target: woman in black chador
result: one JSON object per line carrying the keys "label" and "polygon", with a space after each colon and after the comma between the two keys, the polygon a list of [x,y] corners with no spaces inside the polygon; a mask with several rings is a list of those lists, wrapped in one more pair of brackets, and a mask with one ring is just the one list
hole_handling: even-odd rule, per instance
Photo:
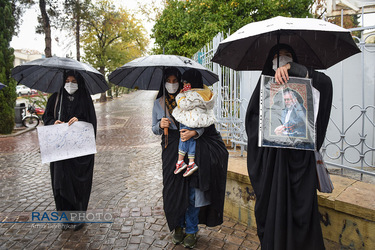
{"label": "woman in black chador", "polygon": [[[181,74],[177,68],[172,67],[165,69],[164,76],[164,81],[161,87],[153,108],[152,131],[156,134],[162,136],[162,160],[163,182],[163,192],[164,210],[170,231],[174,231],[172,238],[173,244],[181,244],[188,248],[193,248],[196,244],[197,240],[198,224],[204,224],[210,227],[214,227],[223,223],[223,214],[228,158],[228,152],[222,139],[214,124],[208,127],[191,130],[183,129],[179,131],[179,124],[171,115],[173,110],[177,105],[175,98],[182,87],[181,78]],[[196,148],[195,161],[201,168],[188,177],[183,177],[183,173],[174,174],[175,167],[178,157],[178,147],[180,138],[185,141],[191,138],[196,139]],[[165,141],[164,128],[168,128],[168,141]],[[201,75],[196,82],[202,82]],[[186,162],[188,162],[186,155]]]}
{"label": "woman in black chador", "polygon": [[[260,240],[262,250],[273,249],[283,249],[287,250],[300,249],[325,249],[320,224],[317,199],[317,177],[314,151],[298,150],[280,148],[258,147],[260,80],[258,83],[249,103],[246,116],[246,129],[248,137],[248,150],[247,163],[249,176],[256,196],[255,213],[258,236]],[[289,76],[306,77],[312,78],[313,85],[320,93],[319,111],[316,123],[316,142],[317,150],[320,149],[324,140],[329,120],[332,100],[332,84],[330,78],[324,74],[307,68],[298,64],[294,51],[288,45],[279,45],[271,49],[262,74],[271,76],[275,75],[276,79],[281,85]],[[280,58],[279,68],[275,65],[278,49]]]}
{"label": "woman in black chador", "polygon": [[[92,184],[94,161],[94,154],[50,163],[50,168],[53,193],[57,211],[85,211],[87,210]],[[80,74],[69,70],[65,75],[65,84],[59,93],[55,93],[49,98],[45,112],[43,116],[44,125],[51,125],[63,123],[69,123],[69,126],[76,121],[84,121],[92,124],[96,135],[96,126],[97,124],[94,106],[90,95]],[[83,227],[83,224],[75,224],[74,230],[78,230]]]}

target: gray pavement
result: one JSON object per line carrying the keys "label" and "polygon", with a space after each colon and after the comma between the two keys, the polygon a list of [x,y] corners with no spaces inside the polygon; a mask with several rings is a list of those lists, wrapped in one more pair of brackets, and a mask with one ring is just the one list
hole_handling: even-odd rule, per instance
{"label": "gray pavement", "polygon": [[[171,234],[167,226],[163,211],[160,137],[152,134],[151,127],[151,116],[153,101],[157,92],[147,91],[137,91],[106,103],[95,103],[98,120],[97,151],[95,161],[93,185],[88,212],[106,212],[112,215],[114,223],[93,223],[76,232],[72,230],[62,231],[57,224],[15,223],[0,223],[0,249],[185,249],[181,246],[176,246],[171,243]],[[31,221],[31,212],[51,212],[55,210],[50,180],[49,165],[41,163],[37,140],[37,130],[32,130],[17,136],[0,137],[0,222],[22,222]],[[196,249],[259,249],[259,243],[256,232],[226,217],[222,226],[211,228],[200,225]]]}

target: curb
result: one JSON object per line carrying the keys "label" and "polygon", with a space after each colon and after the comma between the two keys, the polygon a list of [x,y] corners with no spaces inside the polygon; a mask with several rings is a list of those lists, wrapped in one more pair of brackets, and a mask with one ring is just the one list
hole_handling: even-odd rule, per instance
{"label": "curb", "polygon": [[0,135],[0,138],[13,137],[17,136],[22,134],[33,130],[37,128],[35,127],[31,128],[29,128],[19,131],[18,132],[7,135]]}

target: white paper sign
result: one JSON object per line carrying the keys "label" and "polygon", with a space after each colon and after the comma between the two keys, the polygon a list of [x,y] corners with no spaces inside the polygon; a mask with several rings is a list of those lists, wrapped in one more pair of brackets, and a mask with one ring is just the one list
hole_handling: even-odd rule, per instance
{"label": "white paper sign", "polygon": [[38,127],[38,136],[41,154],[42,163],[46,163],[88,155],[97,153],[96,148],[94,129],[92,124],[87,122],[77,121],[70,126],[66,123],[54,125]]}

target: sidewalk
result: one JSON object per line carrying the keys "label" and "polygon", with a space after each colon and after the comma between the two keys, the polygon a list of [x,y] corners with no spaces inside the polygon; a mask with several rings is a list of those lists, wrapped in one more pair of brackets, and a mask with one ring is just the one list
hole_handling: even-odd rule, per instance
{"label": "sidewalk", "polygon": [[[181,246],[174,246],[171,242],[171,234],[167,226],[163,211],[160,137],[153,135],[151,129],[152,107],[156,92],[148,91],[137,91],[106,103],[95,103],[98,121],[97,144],[97,154],[95,160],[93,187],[89,204],[88,212],[100,212],[112,213],[113,224],[87,224],[82,230],[75,232],[71,230],[64,231],[49,224],[0,223],[0,249],[138,249],[185,249]],[[37,130],[32,130],[17,136],[0,138],[0,221],[31,221],[31,212],[55,211],[48,164],[41,164],[37,140]],[[196,249],[259,249],[259,242],[255,231],[225,217],[225,222],[220,226],[211,228],[200,226],[198,242]]]}

